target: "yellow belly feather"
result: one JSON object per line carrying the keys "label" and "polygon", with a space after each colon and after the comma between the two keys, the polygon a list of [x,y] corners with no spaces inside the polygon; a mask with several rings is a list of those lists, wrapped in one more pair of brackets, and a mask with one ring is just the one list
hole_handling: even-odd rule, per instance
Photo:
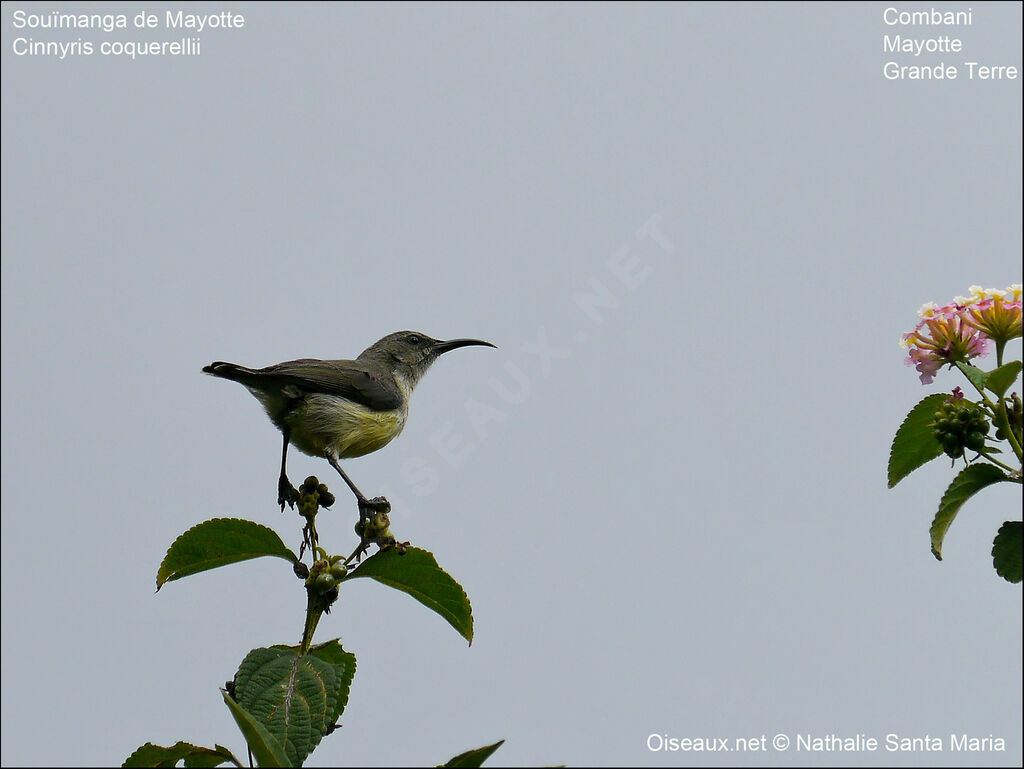
{"label": "yellow belly feather", "polygon": [[401,433],[407,417],[407,407],[388,411],[374,411],[337,396],[318,394],[307,395],[304,402],[284,417],[284,422],[289,426],[291,443],[304,453],[322,458],[329,450],[339,459],[361,456],[379,449],[387,444]]}

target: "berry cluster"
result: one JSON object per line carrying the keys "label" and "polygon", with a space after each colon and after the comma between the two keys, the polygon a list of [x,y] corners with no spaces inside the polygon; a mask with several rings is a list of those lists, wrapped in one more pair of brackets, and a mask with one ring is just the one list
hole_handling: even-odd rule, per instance
{"label": "berry cluster", "polygon": [[344,561],[342,556],[334,556],[329,559],[329,567],[325,570],[321,571],[312,582],[311,586],[314,590],[322,595],[326,594],[335,589],[337,584],[347,575],[348,569],[347,565]]}
{"label": "berry cluster", "polygon": [[950,457],[955,459],[963,456],[965,449],[977,452],[983,451],[990,424],[983,411],[975,404],[966,400],[951,400],[943,404],[936,412],[932,425],[935,437],[941,445],[945,453]]}

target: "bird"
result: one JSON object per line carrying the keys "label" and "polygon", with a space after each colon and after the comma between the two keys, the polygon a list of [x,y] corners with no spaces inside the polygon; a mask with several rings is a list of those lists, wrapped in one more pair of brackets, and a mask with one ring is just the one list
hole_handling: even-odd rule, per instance
{"label": "bird", "polygon": [[473,339],[437,340],[421,332],[399,331],[386,336],[369,346],[353,360],[325,360],[306,358],[283,362],[257,369],[221,361],[214,362],[202,368],[203,373],[241,383],[262,404],[269,418],[283,434],[281,470],[278,486],[278,504],[294,506],[299,494],[286,475],[286,463],[289,443],[307,455],[325,458],[340,475],[356,497],[361,523],[374,511],[390,511],[390,505],[384,497],[367,498],[339,465],[340,460],[362,456],[383,448],[402,432],[408,417],[410,396],[417,383],[441,354],[466,346],[497,347],[489,342]]}

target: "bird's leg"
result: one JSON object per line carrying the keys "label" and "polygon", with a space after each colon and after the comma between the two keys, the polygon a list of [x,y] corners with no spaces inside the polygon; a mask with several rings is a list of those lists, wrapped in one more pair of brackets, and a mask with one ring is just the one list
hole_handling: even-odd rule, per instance
{"label": "bird's leg", "polygon": [[391,508],[390,504],[386,498],[379,496],[371,499],[367,499],[342,469],[333,455],[327,454],[326,458],[333,468],[339,473],[356,497],[360,515],[360,522],[365,522],[371,512],[382,512],[386,513],[390,512]]}
{"label": "bird's leg", "polygon": [[284,438],[283,443],[281,470],[279,481],[278,502],[283,512],[286,504],[294,509],[294,505],[299,496],[298,492],[288,479],[286,473],[286,460],[289,443],[290,432],[286,427],[283,431]]}

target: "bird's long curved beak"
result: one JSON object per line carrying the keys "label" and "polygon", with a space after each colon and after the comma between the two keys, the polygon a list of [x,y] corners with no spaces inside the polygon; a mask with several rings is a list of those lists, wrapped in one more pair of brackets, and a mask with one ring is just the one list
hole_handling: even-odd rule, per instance
{"label": "bird's long curved beak", "polygon": [[469,339],[457,339],[446,341],[438,341],[433,346],[435,352],[439,355],[458,348],[468,346],[486,346],[496,348],[496,346],[488,342],[479,340]]}

